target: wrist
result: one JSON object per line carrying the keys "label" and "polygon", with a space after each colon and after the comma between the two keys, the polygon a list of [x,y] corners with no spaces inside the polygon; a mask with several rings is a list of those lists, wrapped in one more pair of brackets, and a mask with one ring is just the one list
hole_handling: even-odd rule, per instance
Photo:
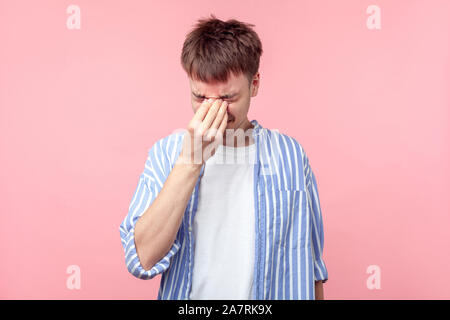
{"label": "wrist", "polygon": [[200,173],[203,163],[195,163],[188,161],[185,159],[181,157],[179,157],[176,162],[175,164],[176,166],[184,168],[188,170],[196,173],[196,172]]}

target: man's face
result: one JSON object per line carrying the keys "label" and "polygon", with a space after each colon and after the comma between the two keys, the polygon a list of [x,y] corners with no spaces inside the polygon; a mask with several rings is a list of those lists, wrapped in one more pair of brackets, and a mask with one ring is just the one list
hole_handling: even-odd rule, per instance
{"label": "man's face", "polygon": [[236,75],[232,73],[226,83],[206,83],[189,78],[191,90],[191,100],[194,113],[196,112],[204,100],[209,98],[218,99],[219,98],[228,102],[228,107],[227,111],[228,115],[228,123],[226,129],[235,129],[242,128],[244,131],[252,127],[247,116],[250,104],[250,98],[256,96],[259,83],[259,72],[254,76],[250,89],[249,86],[247,77],[242,74]]}

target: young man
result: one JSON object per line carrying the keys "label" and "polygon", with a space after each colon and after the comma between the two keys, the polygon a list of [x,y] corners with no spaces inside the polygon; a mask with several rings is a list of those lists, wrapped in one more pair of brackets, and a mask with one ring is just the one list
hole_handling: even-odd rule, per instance
{"label": "young man", "polygon": [[234,20],[222,21],[213,16],[208,19],[201,19],[185,40],[181,57],[182,65],[188,75],[192,92],[191,99],[194,115],[185,130],[171,134],[157,141],[150,150],[127,214],[119,228],[127,267],[130,273],[141,279],[151,279],[157,275],[162,275],[157,299],[323,299],[322,283],[328,280],[328,272],[322,257],[324,241],[323,223],[316,180],[304,149],[294,138],[262,127],[256,120],[249,121],[247,117],[251,98],[257,95],[259,84],[259,62],[262,51],[261,41],[250,25]]}

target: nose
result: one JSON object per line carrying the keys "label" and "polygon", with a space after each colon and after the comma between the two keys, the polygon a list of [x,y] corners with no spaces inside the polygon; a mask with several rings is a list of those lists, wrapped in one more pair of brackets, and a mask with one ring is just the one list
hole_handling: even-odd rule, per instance
{"label": "nose", "polygon": [[219,103],[225,102],[224,101],[224,100],[220,98],[208,97],[207,96],[204,100],[204,102],[209,101],[207,100],[212,99],[212,103],[216,102],[214,101],[219,101]]}

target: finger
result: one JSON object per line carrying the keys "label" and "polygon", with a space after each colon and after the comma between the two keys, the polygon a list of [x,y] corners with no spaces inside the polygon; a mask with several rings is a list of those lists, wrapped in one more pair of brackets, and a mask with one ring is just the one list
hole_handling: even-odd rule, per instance
{"label": "finger", "polygon": [[216,139],[221,139],[218,137],[222,137],[222,139],[225,132],[228,121],[228,115],[226,112],[219,127],[217,132]]}
{"label": "finger", "polygon": [[216,128],[217,129],[220,125],[223,119],[223,117],[226,113],[228,105],[228,103],[227,101],[223,101],[220,107],[212,125],[211,126],[212,128]]}
{"label": "finger", "polygon": [[211,100],[213,99],[205,99],[197,110],[192,119],[193,122],[196,123],[201,123],[206,115],[213,101]]}
{"label": "finger", "polygon": [[205,133],[207,129],[209,129],[212,123],[216,116],[222,101],[221,99],[214,101],[212,105],[209,109],[208,112],[199,127],[199,133],[203,135]]}
{"label": "finger", "polygon": [[211,139],[216,135],[218,127],[219,127],[222,121],[227,109],[228,104],[227,101],[223,101],[223,102],[220,107],[212,125],[211,126],[208,130],[209,131],[211,131],[206,138]]}

